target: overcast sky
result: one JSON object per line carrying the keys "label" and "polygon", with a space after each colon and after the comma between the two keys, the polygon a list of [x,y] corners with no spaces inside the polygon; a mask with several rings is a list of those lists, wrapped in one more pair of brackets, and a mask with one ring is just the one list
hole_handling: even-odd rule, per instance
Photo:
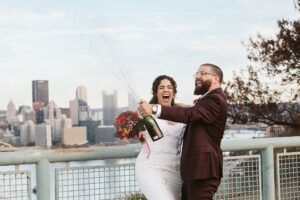
{"label": "overcast sky", "polygon": [[0,110],[5,109],[10,99],[18,106],[23,105],[31,105],[32,98],[31,80],[49,80],[49,88],[50,100],[54,100],[60,107],[69,107],[69,100],[75,99],[75,91],[78,86],[82,85],[87,88],[89,106],[93,108],[102,107],[102,90],[119,90],[119,106],[127,105],[127,93],[130,86],[140,98],[150,99],[152,82],[157,75],[166,74],[172,76],[177,81],[178,87],[177,102],[189,103],[195,98],[193,94],[194,84],[193,75],[200,64],[210,62],[218,65],[223,69],[226,81],[230,79],[233,71],[246,67],[249,62],[246,58],[246,47],[242,45],[242,41],[247,42],[249,37],[255,37],[257,33],[267,36],[272,36],[277,30],[277,20],[282,18],[289,19],[299,19],[299,14],[294,7],[293,0],[194,0],[190,1],[158,0],[147,1],[139,0],[43,0],[12,0],[0,2],[0,90],[1,94],[0,103]]}

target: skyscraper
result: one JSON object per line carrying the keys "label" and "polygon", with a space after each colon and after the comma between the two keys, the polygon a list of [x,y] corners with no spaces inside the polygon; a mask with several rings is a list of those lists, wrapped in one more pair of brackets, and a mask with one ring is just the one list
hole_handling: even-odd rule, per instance
{"label": "skyscraper", "polygon": [[138,110],[137,109],[137,107],[138,103],[137,105],[138,100],[137,99],[132,93],[128,93],[128,109],[132,111]]}
{"label": "skyscraper", "polygon": [[20,130],[20,134],[21,144],[24,146],[26,146],[34,144],[35,140],[35,127],[34,123],[30,120],[28,121],[27,121],[23,124],[21,125]]}
{"label": "skyscraper", "polygon": [[117,116],[118,112],[117,97],[117,91],[113,91],[113,93],[108,93],[105,91],[103,91],[103,125],[113,125],[114,120]]}
{"label": "skyscraper", "polygon": [[70,117],[72,120],[72,125],[78,125],[79,121],[79,104],[77,99],[73,99],[75,100],[71,100],[69,103],[70,107]]}
{"label": "skyscraper", "polygon": [[16,107],[14,103],[12,101],[11,99],[7,106],[7,120],[10,124],[15,117],[16,119]]}
{"label": "skyscraper", "polygon": [[52,138],[51,129],[51,125],[47,124],[40,124],[35,126],[35,144],[36,146],[45,147],[51,147],[52,145]]}
{"label": "skyscraper", "polygon": [[77,87],[76,92],[76,98],[79,100],[84,101],[87,105],[87,91],[86,87],[82,86],[78,86],[80,87]]}
{"label": "skyscraper", "polygon": [[33,80],[32,83],[32,93],[33,103],[39,102],[43,102],[45,107],[46,106],[47,106],[49,102],[49,98],[48,81],[46,80]]}
{"label": "skyscraper", "polygon": [[88,120],[90,116],[89,115],[89,111],[90,113],[89,107],[87,103],[87,91],[86,87],[82,86],[78,86],[76,90],[76,99],[78,103],[78,119],[79,121],[83,121]]}

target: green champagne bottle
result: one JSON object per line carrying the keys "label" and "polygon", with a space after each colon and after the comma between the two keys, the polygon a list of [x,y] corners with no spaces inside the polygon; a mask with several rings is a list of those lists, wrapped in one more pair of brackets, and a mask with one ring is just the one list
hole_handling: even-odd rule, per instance
{"label": "green champagne bottle", "polygon": [[162,138],[163,136],[163,134],[155,119],[150,115],[143,117],[143,121],[142,121],[144,125],[152,140],[152,141],[156,141]]}

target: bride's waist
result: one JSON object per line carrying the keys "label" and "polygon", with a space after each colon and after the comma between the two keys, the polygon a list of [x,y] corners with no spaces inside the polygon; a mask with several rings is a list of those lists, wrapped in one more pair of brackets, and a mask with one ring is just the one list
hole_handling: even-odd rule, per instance
{"label": "bride's waist", "polygon": [[147,142],[149,146],[153,146],[155,148],[171,148],[171,150],[174,146],[176,149],[176,147],[180,141],[179,138],[172,136],[164,136],[164,137],[156,141],[152,141],[152,140],[150,137],[146,137],[146,142]]}
{"label": "bride's waist", "polygon": [[168,156],[166,155],[168,154],[160,155],[152,153],[148,156],[142,152],[137,156],[136,163],[138,163],[144,165],[149,165],[155,167],[159,167],[163,166],[168,167],[178,167],[180,164],[180,157],[173,154],[172,154]]}
{"label": "bride's waist", "polygon": [[180,155],[177,154],[177,152],[175,152],[175,150],[171,152],[160,151],[155,149],[150,149],[150,152],[147,148],[143,148],[139,154],[138,157],[141,157],[146,158],[150,160],[160,161],[164,162],[168,161],[169,162],[173,162],[180,161]]}
{"label": "bride's waist", "polygon": [[149,146],[145,144],[142,147],[143,150],[148,150],[149,148],[150,152],[160,155],[166,154],[166,156],[169,156],[171,154],[176,154],[178,149],[176,143],[172,144],[167,144],[169,145],[161,144],[149,144]]}

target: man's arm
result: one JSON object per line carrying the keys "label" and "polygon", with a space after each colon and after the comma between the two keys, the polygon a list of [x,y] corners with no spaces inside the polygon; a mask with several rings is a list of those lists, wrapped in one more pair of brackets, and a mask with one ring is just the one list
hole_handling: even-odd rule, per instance
{"label": "man's arm", "polygon": [[191,122],[196,121],[202,122],[210,124],[210,123],[214,123],[220,113],[222,104],[221,103],[221,99],[217,97],[214,95],[211,96],[203,99],[201,99],[193,106],[189,108],[177,107],[170,107],[162,106],[162,109],[161,114],[159,118],[178,122],[187,123]]}
{"label": "man's arm", "polygon": [[[216,95],[210,95],[210,96],[203,99],[201,99],[193,106],[188,108],[180,107],[171,107],[158,105],[159,108],[157,113],[156,114],[159,118],[177,122],[186,123],[194,121],[201,121],[207,123],[213,123],[216,119],[219,114],[220,110],[221,112],[222,100]],[[141,115],[146,116],[152,114],[152,105],[142,100],[138,109],[141,114]],[[159,112],[160,107],[161,108],[161,112]]]}

